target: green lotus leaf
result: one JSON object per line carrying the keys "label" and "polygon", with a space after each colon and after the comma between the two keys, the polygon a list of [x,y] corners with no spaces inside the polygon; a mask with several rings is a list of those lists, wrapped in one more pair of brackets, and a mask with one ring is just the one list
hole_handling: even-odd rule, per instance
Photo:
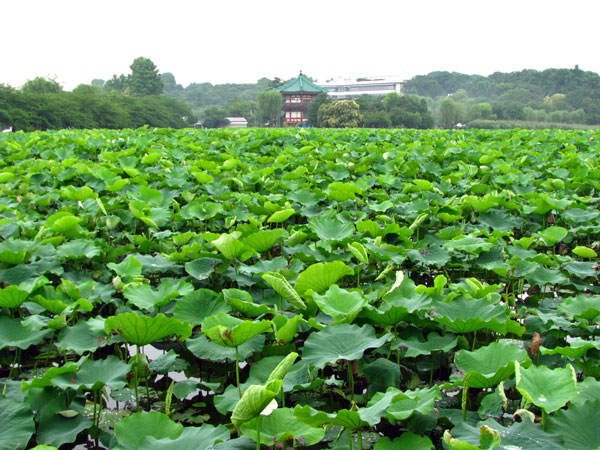
{"label": "green lotus leaf", "polygon": [[576,246],[572,251],[574,254],[583,258],[595,258],[598,256],[596,252],[594,250],[584,246]]}
{"label": "green lotus leaf", "polygon": [[12,285],[0,290],[0,307],[4,307],[14,309],[19,308],[27,298],[29,294],[27,291],[22,290],[15,286]]}
{"label": "green lotus leaf", "polygon": [[216,239],[210,242],[216,248],[229,260],[240,259],[238,260],[244,261],[253,255],[254,250],[246,245],[237,238],[239,237],[235,234],[222,234]]}
{"label": "green lotus leaf", "polygon": [[353,242],[348,244],[348,248],[355,258],[360,262],[366,265],[369,263],[369,255],[367,250],[361,243],[357,242]]}
{"label": "green lotus leaf", "polygon": [[25,350],[31,346],[39,344],[43,340],[53,331],[49,329],[43,329],[35,331],[24,326],[18,318],[13,319],[6,316],[0,316],[0,349],[7,347],[17,347],[23,350]]}
{"label": "green lotus leaf", "polygon": [[[386,417],[398,420],[404,420],[416,413],[425,414],[429,414],[435,406],[435,401],[441,399],[441,393],[439,385],[435,385],[429,388],[401,391],[396,389],[397,393],[392,404],[386,409],[387,413]],[[376,400],[383,393],[376,393],[373,397],[371,401]]]}
{"label": "green lotus leaf", "polygon": [[229,440],[230,434],[229,430],[223,425],[214,426],[208,424],[204,424],[200,427],[185,427],[181,433],[177,438],[173,439],[166,437],[159,439],[153,436],[144,437],[140,443],[138,448],[146,450],[212,450],[217,443]]}
{"label": "green lotus leaf", "polygon": [[[293,410],[289,408],[281,408],[275,410],[269,415],[261,418],[260,426],[261,436],[261,443],[265,445],[271,445],[275,442],[282,442],[299,441],[306,445],[310,446],[318,444],[323,438],[325,434],[325,429],[312,427],[309,425],[298,421],[293,414]],[[251,420],[242,424],[241,429],[242,433],[256,441],[258,437],[256,431],[256,425],[257,417]]]}
{"label": "green lotus leaf", "polygon": [[101,254],[101,248],[96,245],[91,241],[83,239],[75,239],[59,246],[56,253],[59,258],[66,259],[71,259],[75,260],[80,259],[90,259]]}
{"label": "green lotus leaf", "polygon": [[188,274],[200,281],[208,279],[215,269],[215,267],[224,262],[218,258],[202,257],[186,263],[185,265],[185,269]]}
{"label": "green lotus leaf", "polygon": [[455,353],[455,364],[464,374],[462,378],[463,382],[467,381],[469,387],[480,388],[491,388],[496,386],[501,382],[505,380],[513,374],[515,370],[515,362],[519,362],[523,366],[527,367],[531,363],[526,350],[521,349],[511,343],[499,342],[495,342],[471,352],[466,350],[460,350]]}
{"label": "green lotus leaf", "polygon": [[341,409],[333,413],[327,413],[322,411],[318,411],[307,405],[303,406],[297,405],[293,411],[295,416],[299,421],[307,424],[313,427],[319,427],[325,424],[332,424],[342,426],[347,428],[353,430],[367,426],[373,426],[379,423],[382,417],[386,414],[386,410],[397,396],[401,394],[396,388],[390,388],[384,393],[378,393],[368,402],[366,407],[359,408],[355,410]]}
{"label": "green lotus leaf", "polygon": [[25,404],[0,395],[0,449],[5,450],[12,450],[20,448],[26,448],[29,441],[35,430],[35,425],[32,412]]}
{"label": "green lotus leaf", "polygon": [[570,405],[566,410],[562,409],[558,411],[550,418],[547,431],[560,436],[564,442],[564,448],[573,449],[595,449],[600,448],[600,429],[597,425],[600,421],[600,400],[598,398],[581,403],[575,403]]}
{"label": "green lotus leaf", "polygon": [[347,238],[353,234],[355,229],[353,224],[348,222],[344,223],[339,221],[336,217],[317,216],[309,219],[309,224],[310,226],[320,239],[325,241],[330,240],[341,241]]}
{"label": "green lotus leaf", "polygon": [[69,418],[56,414],[40,423],[37,430],[36,439],[39,442],[43,442],[52,446],[60,447],[64,444],[70,444],[75,442],[79,433],[91,427],[93,423],[81,414]]}
{"label": "green lotus leaf", "polygon": [[448,352],[456,347],[458,338],[454,335],[448,334],[441,336],[435,332],[430,332],[427,336],[426,340],[419,339],[418,337],[414,336],[407,339],[398,339],[394,341],[393,349],[403,347],[407,348],[404,354],[405,357],[416,357],[422,355],[429,355],[432,353],[437,351]]}
{"label": "green lotus leaf", "polygon": [[12,265],[17,265],[25,262],[27,259],[28,250],[32,247],[32,242],[16,239],[14,240],[9,240],[0,242],[0,261]]}
{"label": "green lotus leaf", "polygon": [[342,324],[335,326],[328,327],[320,331],[311,333],[304,343],[302,359],[315,367],[322,368],[329,363],[334,363],[340,359],[353,360],[360,359],[368,348],[377,348],[391,339],[391,335],[386,334],[379,338],[376,337],[374,328],[366,324],[361,327],[354,325]]}
{"label": "green lotus leaf", "polygon": [[274,308],[271,308],[267,305],[254,303],[252,297],[248,292],[237,289],[226,289],[222,291],[224,299],[237,311],[243,314],[243,316],[250,317],[257,317],[266,314],[273,314],[276,312]]}
{"label": "green lotus leaf", "polygon": [[273,289],[277,293],[290,304],[298,309],[302,310],[306,310],[306,305],[298,294],[282,274],[274,272],[267,272],[262,275],[263,279],[268,282]]}
{"label": "green lotus leaf", "polygon": [[545,366],[533,366],[528,369],[522,368],[518,362],[515,362],[516,384],[517,390],[529,401],[538,407],[543,408],[546,412],[551,413],[562,407],[568,402],[574,399],[578,394],[577,389],[576,372],[569,363],[565,368],[550,369]]}
{"label": "green lotus leaf", "polygon": [[346,275],[351,274],[353,270],[341,261],[332,261],[334,262],[320,263],[313,264],[301,273],[296,280],[295,288],[300,296],[304,296],[310,290],[316,293],[324,292],[330,286]]}
{"label": "green lotus leaf", "polygon": [[56,447],[44,445],[38,445],[34,447],[30,450],[58,450]]}
{"label": "green lotus leaf", "polygon": [[373,448],[373,450],[395,450],[400,449],[423,450],[430,450],[436,448],[429,437],[425,436],[420,436],[410,432],[405,432],[398,438],[391,440],[387,437],[383,437],[378,439]]}
{"label": "green lotus leaf", "polygon": [[[186,340],[186,346],[197,358],[213,361],[223,361],[227,360],[232,361],[236,361],[236,352],[234,347],[224,347],[209,340],[203,334],[196,338]],[[251,354],[262,350],[265,343],[265,336],[259,334],[238,347],[240,361],[244,360]]]}
{"label": "green lotus leaf", "polygon": [[248,247],[252,248],[258,252],[265,252],[269,250],[282,239],[284,233],[284,229],[275,229],[271,230],[259,231],[252,234],[243,239],[242,242]]}
{"label": "green lotus leaf", "polygon": [[279,343],[284,342],[290,342],[296,335],[299,324],[303,321],[303,316],[300,314],[288,319],[286,316],[282,315],[276,316],[273,321],[278,317],[284,318],[282,322],[277,325],[276,338]]}
{"label": "green lotus leaf", "polygon": [[481,427],[485,425],[489,429],[496,430],[501,437],[501,442],[499,446],[495,447],[499,450],[514,450],[518,449],[527,450],[564,450],[561,440],[556,434],[544,432],[541,425],[533,423],[527,420],[520,422],[516,422],[510,426],[505,427],[492,419],[472,425],[464,422],[460,423],[451,430],[451,436],[457,440],[462,441],[473,447],[454,447],[461,450],[471,448],[478,449],[491,447],[481,447]]}
{"label": "green lotus leaf", "polygon": [[107,264],[107,267],[112,270],[120,277],[131,277],[140,276],[142,273],[143,264],[133,256],[128,256],[125,260],[118,264],[112,263]]}
{"label": "green lotus leaf", "polygon": [[558,269],[551,269],[539,266],[533,272],[527,275],[522,275],[533,284],[542,285],[547,285],[549,284],[554,285],[561,284],[565,284],[569,281],[567,277],[561,273]]}
{"label": "green lotus leaf", "polygon": [[82,363],[75,374],[69,373],[60,374],[52,379],[52,384],[62,389],[73,388],[71,389],[97,390],[106,385],[112,390],[117,390],[123,388],[127,383],[126,376],[131,370],[131,366],[123,362],[113,355],[109,355],[105,360],[87,360]]}
{"label": "green lotus leaf", "polygon": [[578,296],[565,298],[558,306],[558,313],[567,315],[567,317],[574,319],[581,318],[590,322],[596,320],[600,313],[600,296],[596,295],[576,295]]}
{"label": "green lotus leaf", "polygon": [[439,302],[435,304],[435,309],[436,315],[433,319],[458,333],[466,333],[482,329],[488,329],[505,335],[511,333],[521,336],[525,332],[525,328],[513,321],[508,319],[505,308],[499,305],[493,305],[484,299],[467,300],[463,296],[449,303]]}
{"label": "green lotus leaf", "polygon": [[178,319],[174,317],[169,318],[161,313],[153,317],[145,316],[141,316],[133,312],[131,313],[122,313],[108,318],[105,322],[105,333],[110,334],[113,330],[119,333],[128,343],[143,346],[172,335],[177,335],[181,340],[185,340],[192,334],[192,327],[186,322],[182,322]]}
{"label": "green lotus leaf", "polygon": [[154,411],[146,413],[137,412],[119,421],[114,428],[116,439],[119,445],[117,449],[124,450],[139,450],[147,448],[142,444],[149,436],[159,440],[164,438],[176,440],[182,433],[184,426],[173,421],[165,414]]}
{"label": "green lotus leaf", "polygon": [[453,251],[462,251],[471,254],[477,254],[483,251],[488,251],[492,249],[494,244],[490,242],[486,239],[469,236],[464,236],[457,239],[450,240],[443,243],[443,247],[448,250]]}
{"label": "green lotus leaf", "polygon": [[596,264],[589,262],[572,261],[567,263],[562,266],[565,271],[582,279],[589,277],[596,277],[597,273],[595,268]]}
{"label": "green lotus leaf", "polygon": [[27,381],[23,380],[21,386],[22,391],[25,391],[31,388],[43,388],[47,387],[52,386],[52,380],[56,377],[62,374],[69,374],[69,376],[73,374],[78,370],[79,366],[85,359],[85,358],[79,363],[75,363],[71,362],[59,367],[51,367],[45,371],[42,376],[31,379],[31,381]]}
{"label": "green lotus leaf", "polygon": [[600,341],[591,341],[585,340],[579,337],[577,337],[570,341],[568,346],[564,347],[557,347],[550,349],[544,347],[540,347],[540,352],[545,355],[553,355],[558,354],[572,358],[578,359],[583,357],[589,350],[594,349],[600,350]]}
{"label": "green lotus leaf", "polygon": [[340,202],[346,201],[347,200],[356,199],[355,193],[356,194],[362,195],[363,191],[360,187],[352,183],[345,183],[336,181],[329,184],[327,191],[328,197],[333,200]]}
{"label": "green lotus leaf", "polygon": [[207,317],[222,312],[227,313],[231,311],[231,306],[224,300],[223,295],[217,293],[209,289],[198,289],[188,294],[177,300],[173,312],[173,316],[184,322],[187,321],[193,326],[199,325]]}
{"label": "green lotus leaf", "polygon": [[67,327],[60,331],[56,344],[56,347],[61,351],[72,351],[80,355],[87,351],[94,352],[97,348],[105,346],[108,344],[106,336],[99,336],[91,330],[87,322],[81,320],[73,326]]}
{"label": "green lotus leaf", "polygon": [[314,294],[313,299],[319,308],[326,314],[332,317],[337,323],[344,322],[351,323],[359,312],[368,304],[367,299],[358,292],[351,292],[341,288],[335,284],[332,284],[324,295]]}
{"label": "green lotus leaf", "polygon": [[548,246],[552,246],[561,241],[567,236],[568,232],[566,228],[558,226],[551,226],[536,234],[544,243],[544,244]]}
{"label": "green lotus leaf", "polygon": [[294,363],[299,355],[295,352],[291,352],[282,360],[279,363],[273,370],[267,379],[266,384],[269,385],[272,381],[279,380],[283,380],[284,378],[291,369]]}
{"label": "green lotus leaf", "polygon": [[243,344],[255,336],[264,332],[272,330],[272,323],[268,320],[263,320],[259,322],[255,322],[248,320],[243,320],[235,318],[224,312],[206,317],[202,323],[202,331],[211,341],[219,345],[227,347],[237,347]]}
{"label": "green lotus leaf", "polygon": [[123,292],[123,296],[131,303],[141,309],[148,311],[152,311],[166,305],[179,296],[185,295],[193,291],[193,286],[181,279],[177,284],[168,280],[162,282],[155,291],[149,284],[141,284],[139,285],[131,284],[126,287]]}
{"label": "green lotus leaf", "polygon": [[281,210],[275,212],[268,218],[267,222],[270,223],[280,223],[284,222],[290,217],[296,213],[296,211],[292,208],[289,208]]}
{"label": "green lotus leaf", "polygon": [[234,425],[238,426],[260,415],[263,411],[275,398],[280,392],[282,385],[282,380],[277,380],[265,385],[251,385],[243,393],[242,397],[236,405],[231,416],[231,420]]}

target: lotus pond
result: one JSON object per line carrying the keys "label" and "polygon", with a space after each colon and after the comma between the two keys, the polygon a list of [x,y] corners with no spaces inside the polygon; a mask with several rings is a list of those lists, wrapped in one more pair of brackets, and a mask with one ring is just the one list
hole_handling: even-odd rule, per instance
{"label": "lotus pond", "polygon": [[598,282],[600,155],[599,132],[558,131],[224,130],[143,129],[120,131],[96,130],[2,134],[0,147],[0,449],[293,449],[595,449],[600,447],[600,289]]}

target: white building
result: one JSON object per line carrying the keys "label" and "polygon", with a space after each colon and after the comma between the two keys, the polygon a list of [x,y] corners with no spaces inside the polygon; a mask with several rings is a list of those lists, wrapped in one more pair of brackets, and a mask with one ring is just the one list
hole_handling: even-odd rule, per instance
{"label": "white building", "polygon": [[246,118],[242,117],[226,117],[226,118],[229,122],[229,124],[224,126],[224,128],[244,128],[248,126],[248,122]]}
{"label": "white building", "polygon": [[363,95],[385,95],[389,93],[394,92],[401,94],[401,90],[403,85],[404,79],[399,77],[366,77],[357,79],[347,78],[341,78],[329,80],[324,83],[317,85],[328,90],[328,94],[333,100],[350,99]]}

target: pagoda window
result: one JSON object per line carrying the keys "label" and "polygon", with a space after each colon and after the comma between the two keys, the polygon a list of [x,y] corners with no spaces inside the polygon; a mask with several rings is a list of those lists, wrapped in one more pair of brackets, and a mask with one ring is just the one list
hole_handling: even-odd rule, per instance
{"label": "pagoda window", "polygon": [[290,103],[301,103],[302,101],[302,100],[301,96],[291,96],[290,99]]}
{"label": "pagoda window", "polygon": [[291,111],[289,117],[292,118],[298,119],[302,118],[302,112],[300,111]]}

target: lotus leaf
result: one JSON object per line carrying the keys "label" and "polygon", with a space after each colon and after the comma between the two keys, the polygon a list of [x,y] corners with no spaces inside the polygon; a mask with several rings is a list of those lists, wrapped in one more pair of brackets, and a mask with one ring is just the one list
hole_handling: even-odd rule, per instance
{"label": "lotus leaf", "polygon": [[318,293],[324,292],[330,286],[346,275],[352,273],[352,269],[340,261],[335,261],[326,263],[317,263],[310,266],[299,275],[295,284],[295,289],[299,295],[304,297],[309,290]]}
{"label": "lotus leaf", "polygon": [[116,438],[119,445],[117,449],[130,450],[135,450],[147,448],[142,443],[150,437],[152,437],[158,440],[163,439],[177,439],[182,433],[183,429],[182,425],[172,421],[167,415],[156,411],[152,411],[147,413],[135,413],[119,421],[114,428]]}
{"label": "lotus leaf", "polygon": [[28,348],[32,345],[38,344],[52,332],[50,329],[43,329],[36,331],[34,331],[24,326],[18,318],[12,319],[6,316],[0,316],[0,349],[7,347],[17,347],[24,350]]}
{"label": "lotus leaf", "polygon": [[166,437],[160,439],[153,436],[145,437],[140,443],[139,448],[147,450],[212,450],[217,443],[227,441],[230,436],[229,430],[223,425],[213,426],[208,424],[204,424],[200,427],[185,427],[179,436],[174,439]]}
{"label": "lotus leaf", "polygon": [[181,340],[185,340],[192,334],[192,329],[188,322],[182,322],[178,319],[173,317],[169,318],[161,313],[153,317],[145,316],[141,316],[135,313],[122,313],[108,318],[105,322],[105,330],[108,335],[113,331],[117,331],[128,343],[143,346],[151,343],[171,335],[177,335]]}
{"label": "lotus leaf", "polygon": [[[281,408],[274,411],[267,416],[262,418],[260,423],[261,439],[261,443],[265,445],[270,445],[274,442],[294,442],[299,439],[305,445],[314,445],[318,443],[323,439],[325,432],[325,428],[316,428],[297,420],[291,408]],[[250,437],[256,441],[258,438],[256,431],[256,425],[257,417],[251,420],[242,424],[241,429],[243,434]]]}
{"label": "lotus leaf", "polygon": [[529,369],[521,368],[519,363],[515,361],[516,383],[517,390],[529,401],[549,413],[553,412],[562,407],[568,402],[577,397],[577,385],[575,369],[569,364],[564,368],[549,369],[545,366],[530,367]]}
{"label": "lotus leaf", "polygon": [[224,300],[223,295],[217,293],[209,289],[198,289],[184,296],[176,302],[173,312],[174,317],[182,321],[187,321],[193,326],[199,325],[207,317],[222,312],[227,313],[231,310],[231,306]]}
{"label": "lotus leaf", "polygon": [[362,308],[368,304],[367,299],[357,292],[351,292],[341,288],[336,284],[332,284],[324,295],[314,294],[313,299],[319,308],[326,314],[332,317],[337,323],[344,322],[351,323]]}
{"label": "lotus leaf", "polygon": [[418,450],[430,450],[435,448],[435,447],[430,438],[426,436],[420,436],[410,432],[404,432],[399,438],[395,438],[391,441],[389,437],[384,437],[378,440],[372,450],[393,450],[407,448],[405,449]]}
{"label": "lotus leaf", "polygon": [[112,355],[103,360],[87,360],[82,363],[75,374],[71,373],[62,373],[52,378],[52,384],[62,389],[72,388],[73,389],[98,390],[106,385],[112,390],[122,389],[127,383],[126,376],[131,370],[131,366],[123,362],[113,355]]}
{"label": "lotus leaf", "polygon": [[278,394],[282,386],[282,381],[278,379],[265,385],[251,385],[245,390],[241,398],[234,408],[231,418],[234,425],[238,426],[260,415],[263,411],[274,399]]}
{"label": "lotus leaf", "polygon": [[304,345],[302,359],[315,367],[322,368],[327,364],[331,364],[341,359],[352,360],[360,359],[367,349],[379,347],[391,339],[391,335],[386,334],[377,339],[374,328],[366,324],[361,327],[354,325],[342,324],[340,325],[328,327],[320,331],[312,333],[306,340]]}
{"label": "lotus leaf", "polygon": [[26,448],[28,442],[35,431],[35,425],[31,411],[26,405],[9,398],[2,396],[0,399],[0,449],[5,450],[13,450],[19,448]]}
{"label": "lotus leaf", "polygon": [[22,290],[15,286],[9,286],[3,289],[0,289],[0,307],[4,307],[14,309],[20,307],[27,298],[29,294],[27,291]]}
{"label": "lotus leaf", "polygon": [[284,299],[293,306],[301,310],[306,310],[306,305],[298,294],[283,275],[273,272],[268,272],[262,275],[262,278],[269,283],[275,292],[277,292]]}
{"label": "lotus leaf", "polygon": [[255,322],[248,320],[243,320],[235,318],[224,312],[221,312],[204,319],[202,323],[202,331],[210,340],[219,345],[227,347],[237,347],[243,344],[255,336],[261,333],[272,330],[272,325],[270,320],[263,320],[259,322]]}
{"label": "lotus leaf", "polygon": [[[526,420],[522,422],[516,422],[512,425],[508,427],[504,427],[492,419],[489,419],[474,426],[466,423],[460,423],[451,430],[451,436],[458,441],[462,441],[473,446],[474,449],[487,448],[479,446],[482,438],[481,428],[485,426],[488,432],[492,430],[496,431],[501,439],[500,445],[492,448],[496,448],[499,450],[513,450],[517,449],[530,450],[555,450],[564,449],[557,435],[544,432],[541,426]],[[454,447],[460,450],[472,448],[467,446],[462,447]]]}
{"label": "lotus leaf", "polygon": [[457,351],[455,355],[455,363],[460,370],[464,372],[462,379],[463,383],[468,379],[468,386],[476,388],[489,388],[494,387],[512,375],[515,370],[515,362],[519,362],[522,366],[527,367],[530,363],[527,352],[510,343],[500,342],[495,342],[471,352],[466,350]]}

